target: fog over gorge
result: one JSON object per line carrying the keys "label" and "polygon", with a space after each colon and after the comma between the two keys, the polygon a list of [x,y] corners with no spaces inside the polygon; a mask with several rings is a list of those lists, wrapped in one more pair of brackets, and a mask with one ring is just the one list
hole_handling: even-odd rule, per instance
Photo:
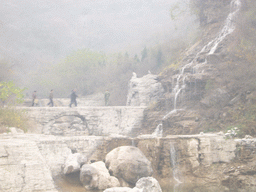
{"label": "fog over gorge", "polygon": [[[148,57],[155,57],[141,64],[134,65],[127,70],[121,70],[126,74],[121,81],[127,85],[133,71],[143,76],[149,69],[154,73],[160,72],[160,69],[174,61],[177,56],[174,52],[168,50],[170,46],[177,50],[181,47],[176,40],[178,39],[184,42],[189,42],[188,35],[193,33],[197,27],[197,23],[193,15],[189,13],[188,1],[144,0],[139,1],[133,0],[126,0],[122,1],[112,0],[99,0],[95,1],[89,0],[83,1],[79,0],[75,1],[69,0],[62,1],[58,0],[48,1],[37,0],[33,1],[26,0],[24,1],[12,0],[8,1],[0,0],[2,5],[0,8],[0,30],[1,34],[0,39],[0,58],[8,61],[12,76],[11,79],[16,81],[19,86],[28,88],[26,95],[30,95],[32,90],[41,89],[42,91],[38,94],[44,97],[47,95],[47,90],[58,87],[57,96],[62,97],[67,96],[60,93],[69,91],[74,87],[80,89],[81,95],[85,93],[90,94],[96,91],[88,85],[87,88],[79,83],[79,78],[69,77],[73,80],[68,87],[63,87],[62,77],[67,76],[59,68],[58,63],[62,63],[69,56],[76,53],[80,50],[86,49],[103,54],[107,54],[108,62],[108,67],[112,63],[119,62],[117,56],[111,56],[111,54],[128,54],[130,58],[141,59],[141,53],[144,48],[148,48]],[[177,18],[172,19],[170,14],[173,7],[177,8],[178,12],[186,11],[188,13],[178,14]],[[107,76],[104,81],[109,85],[112,84]],[[63,70],[70,71],[66,73],[71,74],[70,69],[63,66]],[[110,88],[112,92],[116,92],[118,88]],[[100,74],[95,74],[93,78],[99,78]],[[107,87],[100,82],[93,83],[99,84],[103,87]],[[128,66],[124,60],[122,66]],[[67,64],[71,69],[73,64]],[[102,68],[103,73],[109,73]],[[161,54],[166,58],[164,62]],[[108,68],[113,70],[114,66]],[[99,85],[97,89],[102,90]],[[76,66],[72,69],[77,70]]]}
{"label": "fog over gorge", "polygon": [[[159,43],[160,40],[166,40],[166,38],[182,32],[175,30],[174,22],[170,17],[170,8],[178,1],[174,0],[170,1],[162,0],[143,0],[139,1],[133,0],[129,0],[119,1],[115,0],[79,1],[81,0],[74,1],[70,0],[60,1],[56,0],[50,1],[43,1],[39,0],[31,1],[26,0],[22,1],[9,0],[11,1],[1,0],[0,16],[1,26],[1,35],[0,39],[1,45],[1,51],[6,54],[14,57],[28,60],[43,59],[47,58],[52,59],[57,59],[65,56],[71,52],[81,48],[87,48],[99,51],[113,52],[119,52],[128,49],[133,49],[132,46],[138,46],[142,47],[150,43]],[[183,22],[183,27],[187,24]]]}

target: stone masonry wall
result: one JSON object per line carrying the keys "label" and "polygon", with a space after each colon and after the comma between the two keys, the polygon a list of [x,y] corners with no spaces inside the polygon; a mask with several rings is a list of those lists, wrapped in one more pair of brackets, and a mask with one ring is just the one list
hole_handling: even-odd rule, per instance
{"label": "stone masonry wall", "polygon": [[136,134],[136,130],[140,129],[141,121],[143,118],[143,114],[145,107],[130,107],[126,106],[114,107],[95,107],[77,107],[73,108],[65,107],[21,107],[20,109],[26,111],[27,115],[33,122],[34,126],[32,129],[38,130],[39,133],[55,135],[88,135],[105,136],[113,134],[128,135]]}

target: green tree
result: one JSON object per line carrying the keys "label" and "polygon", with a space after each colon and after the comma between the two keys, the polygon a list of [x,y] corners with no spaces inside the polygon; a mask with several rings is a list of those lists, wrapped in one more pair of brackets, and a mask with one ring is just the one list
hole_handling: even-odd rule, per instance
{"label": "green tree", "polygon": [[145,46],[141,53],[141,61],[143,62],[146,57],[147,59],[148,53],[147,49]]}
{"label": "green tree", "polygon": [[171,6],[170,11],[170,15],[172,20],[176,20],[182,16],[186,13],[187,13],[187,7],[183,6],[184,2],[185,4],[186,2],[187,1],[184,0],[180,1]]}
{"label": "green tree", "polygon": [[135,54],[134,59],[134,61],[139,62],[140,61],[138,56],[139,55]]}
{"label": "green tree", "polygon": [[26,88],[22,89],[16,86],[13,82],[14,81],[9,81],[7,82],[4,81],[0,82],[0,98],[2,105],[7,104],[14,104],[22,103],[24,100],[24,96],[23,92],[25,89]]}
{"label": "green tree", "polygon": [[9,62],[5,59],[1,59],[0,62],[0,81],[3,81],[9,79],[13,72],[12,70],[12,66],[11,66],[10,62]]}
{"label": "green tree", "polygon": [[87,49],[83,49],[77,51],[70,55],[62,62],[57,65],[54,70],[57,75],[55,81],[57,81],[57,92],[67,93],[69,91],[75,88],[78,88],[80,93],[85,94],[90,94],[95,90],[99,83],[98,78],[102,71],[106,66],[106,57],[104,54]]}
{"label": "green tree", "polygon": [[159,48],[156,56],[157,65],[160,66],[162,65],[163,61],[163,53],[161,49],[162,48]]}
{"label": "green tree", "polygon": [[125,58],[128,59],[129,59],[129,55],[128,52],[125,52]]}

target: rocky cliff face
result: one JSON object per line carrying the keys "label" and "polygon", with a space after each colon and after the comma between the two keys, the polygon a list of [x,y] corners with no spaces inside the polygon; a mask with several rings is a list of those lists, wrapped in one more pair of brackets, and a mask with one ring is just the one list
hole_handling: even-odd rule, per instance
{"label": "rocky cliff face", "polygon": [[225,1],[221,0],[213,1],[209,0],[207,1],[193,0],[199,11],[199,15],[201,22],[201,30],[202,34],[200,40],[184,53],[184,57],[182,61],[179,69],[166,69],[159,78],[164,88],[164,99],[161,99],[153,108],[149,109],[144,122],[144,128],[143,133],[152,133],[158,124],[162,122],[165,134],[191,134],[210,131],[224,131],[231,127],[240,126],[242,135],[255,133],[255,125],[253,130],[246,129],[245,126],[253,127],[245,123],[246,120],[252,122],[252,120],[246,116],[250,116],[255,112],[252,106],[256,105],[254,97],[256,87],[248,82],[253,80],[243,75],[244,71],[250,69],[255,71],[251,62],[251,67],[242,67],[246,61],[237,56],[231,50],[231,45],[233,48],[235,39],[238,39],[239,24],[239,16],[244,6],[240,0]]}
{"label": "rocky cliff face", "polygon": [[129,87],[126,106],[148,106],[153,104],[157,102],[163,95],[164,90],[161,83],[158,80],[158,76],[150,73],[140,78],[137,77],[136,73],[133,73],[133,75],[129,83]]}

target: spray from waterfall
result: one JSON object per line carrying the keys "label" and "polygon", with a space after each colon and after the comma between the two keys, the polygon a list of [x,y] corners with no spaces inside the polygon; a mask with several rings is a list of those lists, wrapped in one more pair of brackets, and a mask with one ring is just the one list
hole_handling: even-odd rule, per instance
{"label": "spray from waterfall", "polygon": [[199,62],[198,60],[199,56],[204,55],[210,55],[215,53],[217,49],[219,44],[230,34],[235,30],[235,18],[240,9],[241,5],[241,0],[232,0],[230,6],[230,10],[231,10],[227,18],[223,27],[216,37],[202,48],[195,56],[190,63],[189,63],[185,65],[180,69],[178,74],[174,76],[172,81],[174,86],[173,87],[172,91],[173,97],[173,110],[165,115],[162,119],[163,120],[169,118],[172,114],[177,112],[177,101],[179,97],[179,96],[186,87],[186,80],[188,77],[188,73],[186,72],[191,72],[189,73],[194,74],[203,73],[204,71],[199,69],[203,67],[202,66],[207,64],[207,59],[205,58],[203,62]]}

